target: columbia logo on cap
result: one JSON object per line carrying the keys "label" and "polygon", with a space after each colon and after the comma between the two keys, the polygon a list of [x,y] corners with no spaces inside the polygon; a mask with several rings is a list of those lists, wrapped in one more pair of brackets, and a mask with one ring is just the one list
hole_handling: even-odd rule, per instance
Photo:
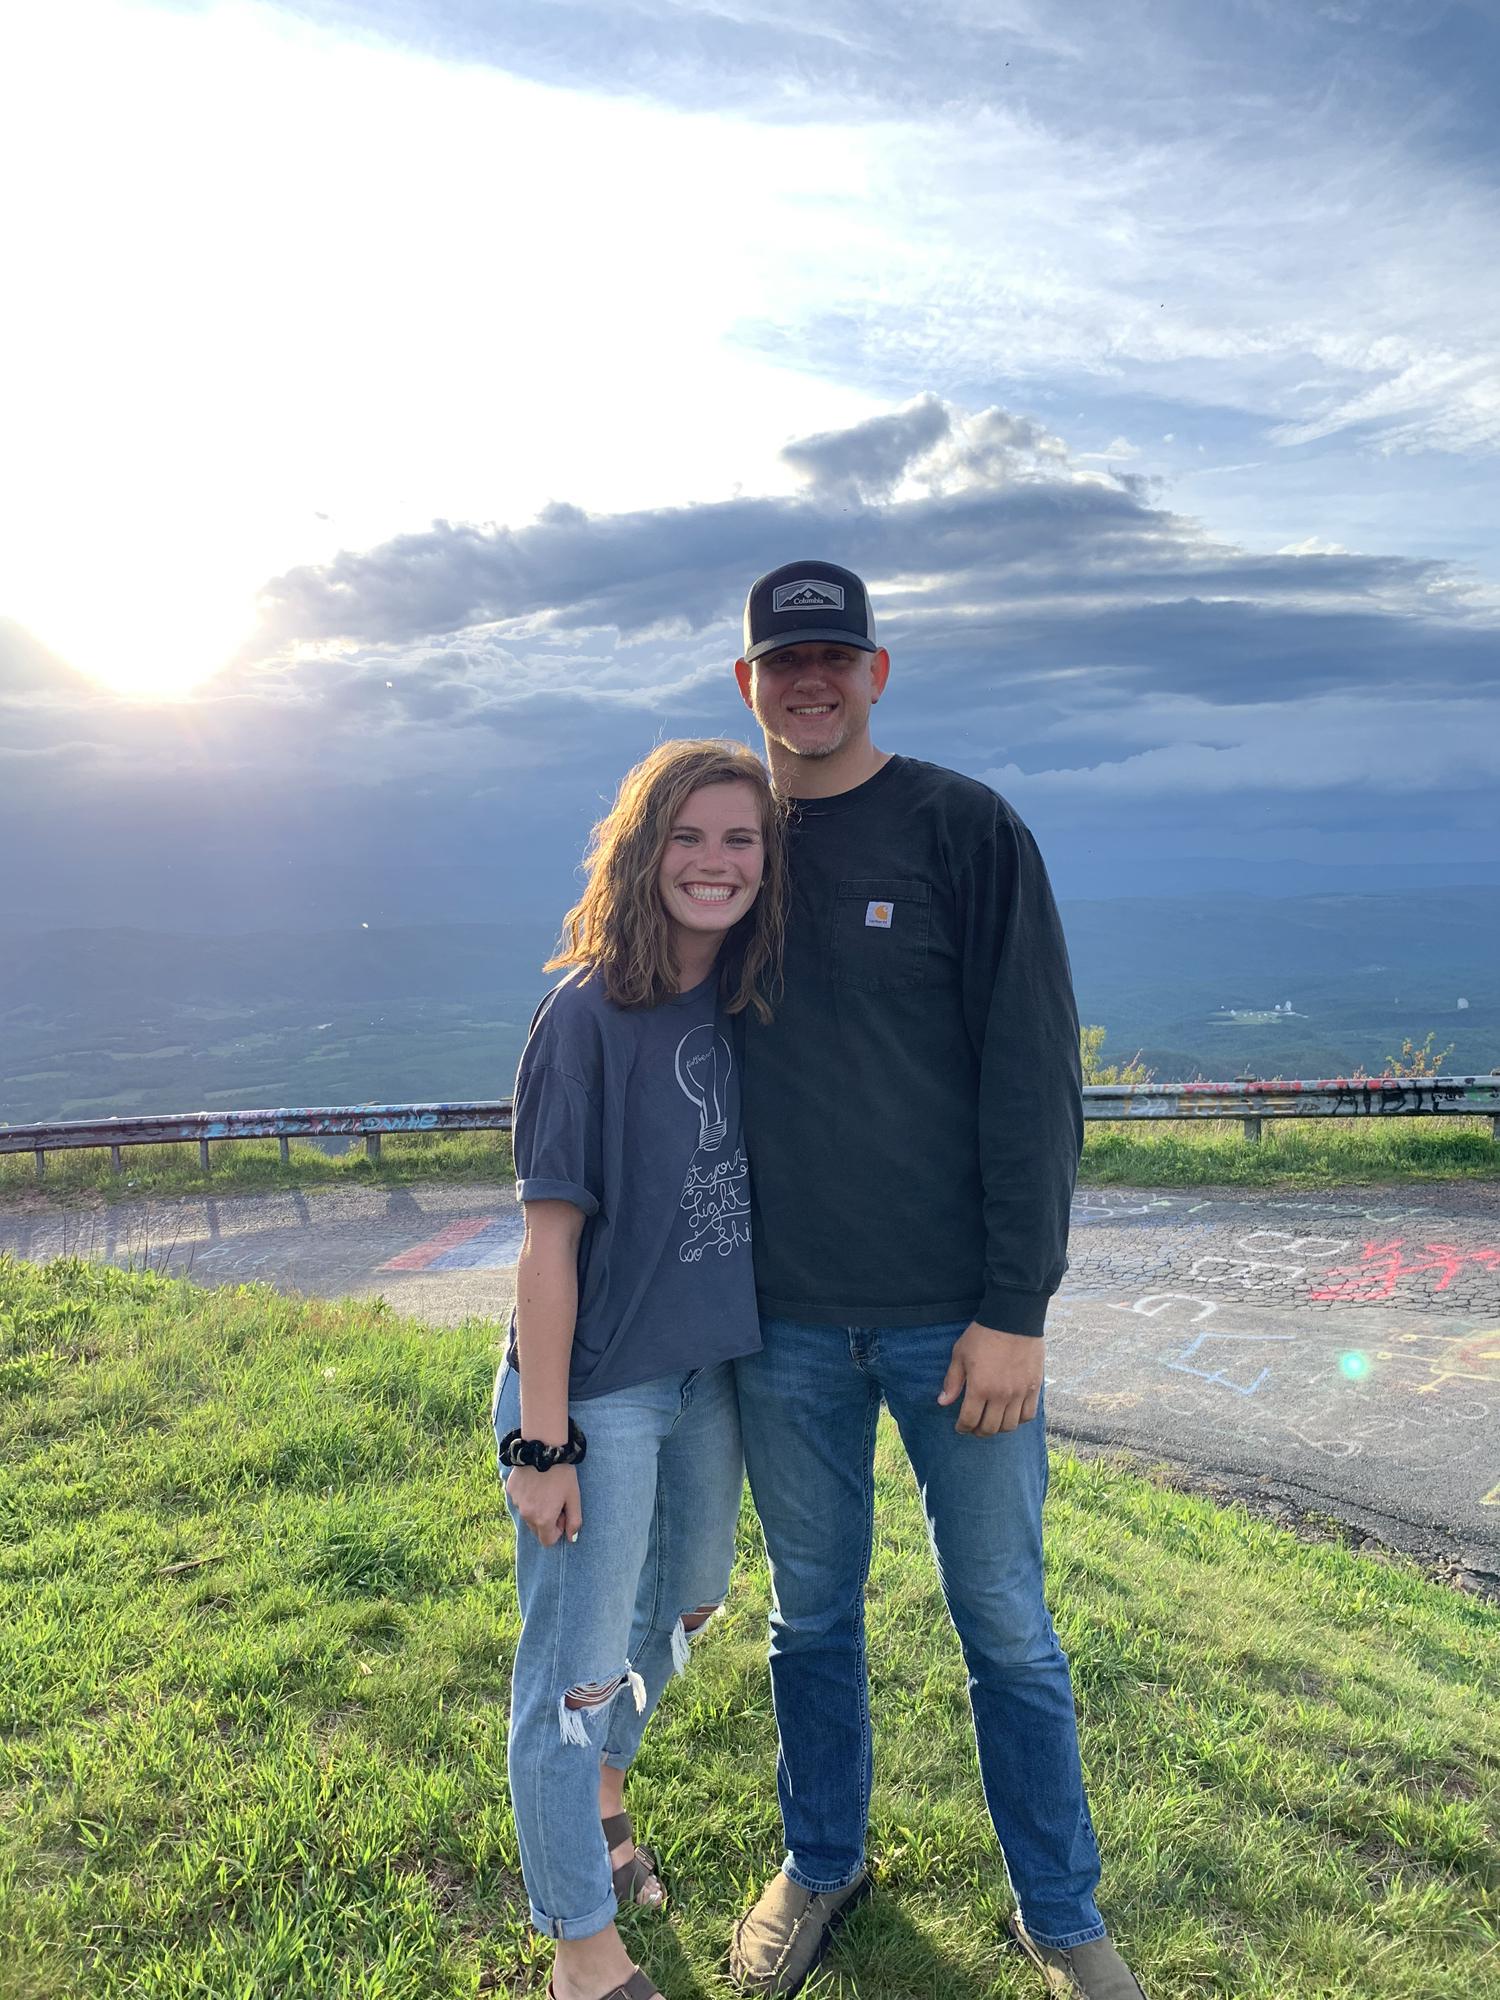
{"label": "columbia logo on cap", "polygon": [[845,607],[845,595],[843,587],[837,583],[806,579],[777,586],[773,595],[773,613],[817,609],[830,609],[843,611]]}
{"label": "columbia logo on cap", "polygon": [[859,576],[845,567],[804,555],[760,576],[750,588],[745,605],[743,659],[749,664],[768,654],[806,643],[836,644],[873,654],[879,649],[868,591]]}

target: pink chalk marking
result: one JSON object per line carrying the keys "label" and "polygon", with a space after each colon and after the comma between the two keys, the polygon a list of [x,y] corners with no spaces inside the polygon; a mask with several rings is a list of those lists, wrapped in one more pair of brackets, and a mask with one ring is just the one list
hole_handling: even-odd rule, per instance
{"label": "pink chalk marking", "polygon": [[434,1237],[394,1257],[377,1268],[384,1271],[417,1270],[427,1268],[439,1255],[472,1239],[488,1227],[493,1218],[487,1215],[455,1222],[449,1225]]}
{"label": "pink chalk marking", "polygon": [[1383,1244],[1365,1242],[1360,1264],[1330,1267],[1322,1273],[1322,1283],[1308,1290],[1310,1300],[1374,1303],[1393,1297],[1399,1280],[1432,1272],[1442,1273],[1430,1289],[1437,1294],[1446,1291],[1467,1262],[1491,1271],[1500,1268],[1500,1246],[1488,1246],[1470,1251],[1445,1243],[1428,1243],[1421,1246],[1426,1255],[1406,1254],[1406,1239],[1395,1239]]}

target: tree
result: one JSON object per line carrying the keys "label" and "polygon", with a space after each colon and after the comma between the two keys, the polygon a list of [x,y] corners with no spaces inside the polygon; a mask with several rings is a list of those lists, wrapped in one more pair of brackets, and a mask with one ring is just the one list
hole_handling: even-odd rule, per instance
{"label": "tree", "polygon": [[1400,1056],[1388,1056],[1385,1060],[1385,1073],[1392,1076],[1429,1077],[1441,1074],[1443,1064],[1453,1052],[1453,1044],[1434,1055],[1432,1046],[1435,1039],[1435,1030],[1429,1032],[1422,1044],[1417,1045],[1408,1037],[1403,1039]]}
{"label": "tree", "polygon": [[1084,1084],[1143,1084],[1152,1081],[1152,1073],[1140,1060],[1141,1053],[1138,1049],[1134,1058],[1127,1064],[1104,1065],[1100,1059],[1107,1030],[1102,1026],[1082,1026],[1080,1030],[1080,1051]]}

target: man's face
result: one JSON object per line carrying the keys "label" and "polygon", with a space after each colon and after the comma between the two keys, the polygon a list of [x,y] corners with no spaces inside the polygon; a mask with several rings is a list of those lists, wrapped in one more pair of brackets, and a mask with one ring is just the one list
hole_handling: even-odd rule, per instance
{"label": "man's face", "polygon": [[889,671],[889,657],[883,649],[874,653],[832,642],[805,642],[763,655],[752,664],[740,659],[735,667],[741,693],[769,740],[793,755],[817,760],[829,757],[868,732],[870,708],[883,690]]}

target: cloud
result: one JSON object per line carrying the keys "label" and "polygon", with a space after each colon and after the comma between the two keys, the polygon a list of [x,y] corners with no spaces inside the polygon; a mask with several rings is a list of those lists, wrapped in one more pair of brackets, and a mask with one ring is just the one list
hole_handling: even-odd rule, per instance
{"label": "cloud", "polygon": [[952,413],[930,393],[901,410],[883,414],[843,430],[816,435],[787,445],[780,456],[820,495],[869,502],[887,499],[915,460],[923,458],[952,433]]}
{"label": "cloud", "polygon": [[[1013,762],[982,773],[986,781],[1024,807],[1055,799],[1107,821],[1123,801],[1264,793],[1317,794],[1327,805],[1343,788],[1362,790],[1374,784],[1389,797],[1436,792],[1442,788],[1477,792],[1500,786],[1500,738],[1494,733],[1495,700],[1387,700],[1373,713],[1368,703],[1346,696],[1324,696],[1299,703],[1296,729],[1289,732],[1283,704],[1254,703],[1211,709],[1205,704],[1196,718],[1179,709],[1170,740],[1121,758],[1106,758],[1086,766],[1024,769]],[[1124,734],[1130,726],[1128,715],[1114,715],[1110,726]]]}
{"label": "cloud", "polygon": [[[626,10],[595,0],[522,0],[499,15],[476,0],[293,0],[292,10],[336,28],[537,80],[559,91],[735,120],[768,170],[790,145],[834,144],[761,242],[739,217],[739,342],[747,351],[902,402],[920,382],[967,403],[993,396],[1001,383],[1149,394],[1193,412],[1230,408],[1256,417],[1287,452],[1338,437],[1358,449],[1491,454],[1500,445],[1490,273],[1500,261],[1500,214],[1494,201],[1491,81],[1500,66],[1500,23],[1491,7],[1311,9],[1293,0],[1208,10],[1184,0],[1076,0],[1072,7],[937,0],[917,14],[896,0],[637,0]],[[852,170],[831,201],[817,198],[837,158]]]}
{"label": "cloud", "polygon": [[[1322,543],[1496,556],[1493,270],[1500,259],[1487,96],[1494,40],[1471,8],[1403,24],[1385,7],[1356,22],[1280,0],[1244,7],[939,0],[919,18],[890,0],[523,0],[499,12],[477,0],[325,0],[255,9],[82,0],[87,66],[58,10],[32,9],[18,46],[45,87],[22,90],[0,150],[73,162],[46,182],[20,239],[17,284],[45,302],[17,331],[33,395],[16,433],[4,541],[26,592],[6,608],[122,684],[227,656],[249,591],[274,572],[262,642],[418,646],[488,624],[516,650],[550,627],[674,638],[709,631],[744,574],[800,528],[785,506],[682,503],[751,486],[797,477],[807,533],[854,531],[903,594],[971,565],[893,559],[868,516],[1031,486],[1049,495],[1065,571],[1069,520],[1092,546],[1086,588],[1100,594],[1105,513],[1079,476],[1146,502],[1171,489],[1101,476],[1256,465],[1257,477],[1199,488],[1224,544]],[[124,320],[109,368],[71,369],[68,327],[88,326],[97,272],[117,270],[153,308]],[[1113,519],[1122,568],[1152,560],[1128,510]],[[77,515],[77,454],[58,450],[57,408],[80,443],[91,507]],[[980,529],[1028,537],[1028,495]],[[305,148],[257,148],[265,121],[306,134]],[[652,538],[671,528],[685,559],[663,579]],[[125,100],[109,81],[132,58],[146,95]],[[495,199],[546,160],[527,202]],[[273,243],[278,283],[244,286]],[[121,631],[155,621],[138,657],[126,657]],[[1276,586],[1233,561],[1252,603]],[[186,229],[201,247],[188,275],[174,249]],[[317,313],[287,314],[285,297],[317,297]],[[116,212],[136,217],[125,257]],[[896,520],[937,532],[935,512]]]}
{"label": "cloud", "polygon": [[540,882],[566,879],[583,833],[625,767],[668,734],[754,734],[731,679],[744,591],[754,573],[804,553],[845,561],[867,578],[896,671],[880,715],[895,747],[989,777],[1033,821],[1065,863],[1091,840],[1120,852],[1153,828],[1170,850],[1240,852],[1279,827],[1298,852],[1366,827],[1369,853],[1466,853],[1497,834],[1500,614],[1484,590],[1451,566],[1303,543],[1268,554],[1234,546],[1080,457],[1035,418],[994,405],[972,411],[929,394],[871,421],[794,442],[784,456],[801,490],[604,515],[558,504],[518,527],[447,522],[287,572],[267,584],[257,642],[188,702],[161,707],[104,698],[14,639],[0,658],[27,662],[0,690],[0,737],[10,752],[4,795],[21,820],[80,799],[131,831],[107,856],[119,865],[162,799],[222,829],[222,845],[173,839],[179,876],[233,850],[247,812],[272,852],[286,847],[288,800],[317,798],[320,817],[288,848],[286,884],[367,846],[382,855],[375,884],[406,879],[387,849],[404,833],[434,868],[453,855],[495,851],[535,858]]}
{"label": "cloud", "polygon": [[993,406],[971,416],[928,392],[902,408],[841,429],[784,445],[779,457],[799,476],[820,502],[873,504],[890,499],[904,484],[932,495],[998,487],[1031,476],[1056,477],[1070,457],[1064,442],[1033,420]]}
{"label": "cloud", "polygon": [[[986,669],[1002,663],[1011,684],[1078,677],[1092,689],[1163,686],[1233,701],[1247,682],[1291,696],[1330,687],[1397,685],[1416,675],[1462,684],[1496,674],[1496,626],[1480,592],[1449,566],[1305,543],[1266,555],[1231,546],[1151,501],[1129,476],[1104,474],[1070,455],[1064,442],[1031,419],[995,406],[970,413],[930,395],[878,419],[789,444],[783,458],[805,481],[804,492],[600,516],[557,505],[523,528],[443,524],[277,578],[265,588],[259,655],[223,685],[316,686],[316,674],[284,666],[297,648],[325,659],[329,684],[361,691],[390,669],[400,687],[419,657],[424,686],[413,720],[465,704],[474,720],[511,711],[541,671],[549,684],[611,689],[626,701],[679,695],[693,673],[734,647],[730,620],[752,575],[800,553],[837,556],[870,577],[884,632],[920,673],[960,667],[956,698],[983,694]],[[368,647],[375,666],[351,664]]]}

